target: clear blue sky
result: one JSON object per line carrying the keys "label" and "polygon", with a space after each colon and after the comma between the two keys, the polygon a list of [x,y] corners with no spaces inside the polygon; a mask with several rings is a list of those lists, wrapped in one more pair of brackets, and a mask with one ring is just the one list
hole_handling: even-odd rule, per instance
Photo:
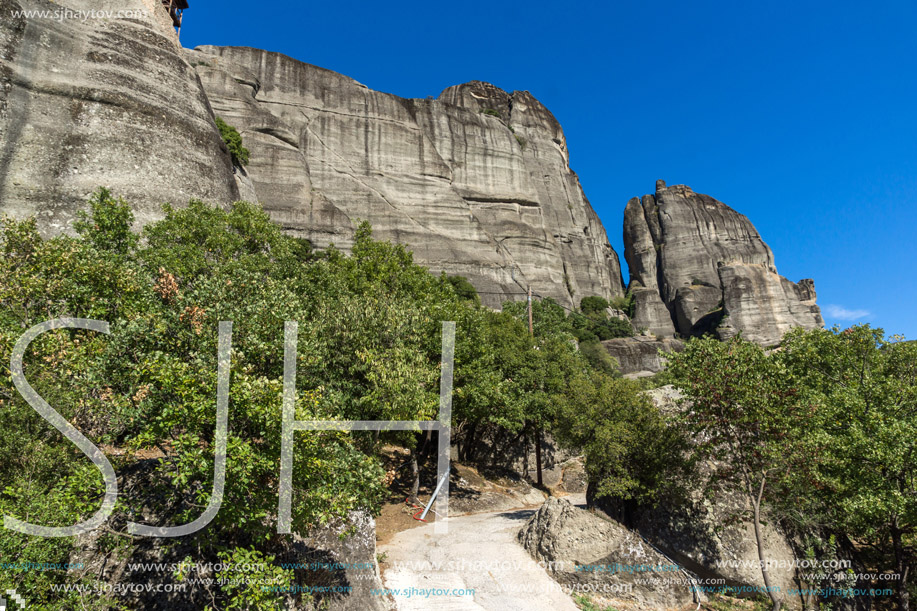
{"label": "clear blue sky", "polygon": [[507,90],[529,90],[553,112],[565,129],[573,167],[623,261],[622,212],[628,198],[653,191],[657,177],[714,196],[748,216],[774,251],[779,272],[793,280],[813,276],[827,324],[865,322],[917,339],[917,235],[917,5],[911,0],[779,3],[691,2],[482,2],[475,0],[455,3],[305,2],[244,3],[233,0],[191,0],[181,38],[186,47],[207,44],[252,46],[279,52],[350,76],[372,88],[408,97],[436,96],[445,87],[474,79],[489,81]]}

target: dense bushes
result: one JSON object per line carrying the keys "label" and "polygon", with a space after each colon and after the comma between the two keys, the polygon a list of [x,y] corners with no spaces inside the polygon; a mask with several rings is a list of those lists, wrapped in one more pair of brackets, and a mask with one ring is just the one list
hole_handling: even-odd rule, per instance
{"label": "dense bushes", "polygon": [[[633,400],[631,383],[610,378],[608,361],[575,346],[576,319],[551,301],[535,303],[535,337],[528,336],[524,304],[509,304],[503,313],[481,308],[467,280],[430,275],[403,247],[374,240],[369,225],[359,227],[350,256],[333,249],[315,252],[307,242],[284,235],[259,207],[241,202],[224,211],[193,200],[183,210],[165,206],[163,219],[133,234],[130,206],[101,189],[75,225],[77,236],[41,239],[34,221],[4,220],[0,233],[0,361],[3,365],[0,393],[0,453],[1,513],[45,525],[71,525],[96,511],[103,488],[99,472],[13,390],[8,365],[13,344],[29,327],[56,317],[91,318],[110,322],[110,335],[74,330],[49,331],[35,341],[26,356],[25,374],[38,393],[107,453],[122,479],[142,475],[120,499],[98,548],[129,555],[135,544],[122,531],[127,519],[178,526],[198,517],[209,499],[213,480],[218,321],[233,321],[226,490],[220,512],[194,542],[200,560],[247,556],[272,558],[284,545],[276,530],[284,320],[299,322],[296,419],[432,419],[437,414],[441,320],[456,321],[455,424],[477,432],[463,437],[470,446],[487,430],[547,432],[575,416],[579,424],[563,433],[570,444],[585,447],[596,478],[608,493],[650,494],[656,484],[630,448],[646,418],[654,419],[652,407]],[[300,532],[338,520],[356,507],[376,512],[386,489],[377,451],[384,441],[415,447],[415,433],[351,434],[327,431],[295,435],[293,530]],[[2,558],[67,563],[74,539],[39,539],[7,531],[0,540]],[[90,603],[50,591],[51,572],[0,572],[0,587],[28,592],[33,606],[60,610]],[[215,588],[203,602],[272,608],[282,603],[254,592]],[[611,429],[601,439],[620,439],[613,449],[614,465],[581,433],[593,416]],[[282,572],[277,577],[302,582],[307,576]],[[620,397],[611,404],[598,399],[607,393]],[[78,580],[74,573],[54,579]]]}
{"label": "dense bushes", "polygon": [[[692,404],[682,420],[693,435],[703,441],[694,447],[697,458],[716,460],[710,482],[744,495],[754,510],[753,525],[761,521],[760,508],[764,504],[810,548],[806,552],[821,560],[834,560],[835,541],[844,541],[850,554],[871,556],[864,564],[884,573],[895,573],[899,609],[908,609],[917,517],[915,442],[917,435],[917,345],[897,338],[886,339],[882,330],[863,325],[845,329],[791,330],[784,338],[780,349],[767,354],[761,347],[737,337],[724,343],[709,338],[688,340],[685,351],[671,356],[670,375]],[[850,587],[853,583],[816,578],[807,584],[812,589]],[[889,586],[889,582],[864,580],[855,584],[860,588]]]}

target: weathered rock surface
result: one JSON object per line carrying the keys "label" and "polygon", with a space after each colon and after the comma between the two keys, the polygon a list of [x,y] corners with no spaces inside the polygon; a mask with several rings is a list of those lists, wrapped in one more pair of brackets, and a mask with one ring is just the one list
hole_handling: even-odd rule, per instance
{"label": "weathered rock surface", "polygon": [[[382,588],[381,574],[377,563],[375,520],[367,511],[350,512],[347,521],[317,529],[309,536],[302,539],[296,536],[292,552],[288,558],[288,562],[308,564],[318,567],[331,567],[320,571],[310,571],[309,585],[326,586],[330,594],[317,595],[316,607],[330,611],[348,611],[354,609],[364,609],[368,611],[389,611],[396,608],[387,597],[379,596],[377,592]],[[336,593],[334,589],[347,589],[344,593]]]}
{"label": "weathered rock surface", "polygon": [[635,609],[677,609],[692,603],[694,597],[688,585],[682,583],[688,576],[675,568],[676,563],[647,545],[640,536],[614,521],[600,517],[586,510],[574,506],[564,499],[550,497],[519,533],[518,540],[534,559],[545,562],[551,575],[561,584],[608,586],[609,592],[602,595],[627,602]]}
{"label": "weathered rock surface", "polygon": [[[16,217],[37,216],[42,231],[50,234],[65,231],[92,191],[104,185],[133,203],[139,223],[159,217],[163,201],[183,204],[193,197],[224,204],[238,198],[229,157],[215,126],[209,104],[193,68],[184,60],[178,41],[159,0],[61,0],[54,3],[43,0],[0,0],[0,213]],[[16,16],[20,10],[66,11],[138,11],[130,18],[28,18]]]}
{"label": "weathered rock surface", "polygon": [[216,113],[239,129],[252,156],[247,171],[259,202],[286,230],[324,246],[332,242],[346,250],[358,219],[370,220],[378,237],[406,243],[414,252],[416,260],[433,270],[466,276],[482,294],[484,302],[493,306],[521,292],[520,283],[569,307],[587,295],[615,296],[623,293],[618,258],[569,165],[564,133],[552,114],[528,92],[507,93],[490,84],[475,81],[446,89],[437,99],[406,99],[372,90],[349,78],[278,54],[254,49],[204,46],[186,53],[195,65]]}
{"label": "weathered rock surface", "polygon": [[711,332],[724,339],[741,332],[746,338],[765,345],[776,344],[787,330],[797,326],[809,329],[823,326],[823,321],[815,300],[814,283],[810,280],[793,283],[777,273],[772,252],[746,217],[707,195],[697,194],[685,185],[668,186],[658,180],[655,194],[631,199],[626,206],[624,222],[625,255],[630,271],[630,286],[635,296],[634,324],[662,337],[677,333],[685,337]]}
{"label": "weathered rock surface", "polygon": [[665,369],[664,357],[659,352],[679,352],[684,349],[684,345],[681,341],[667,337],[641,336],[619,338],[602,341],[603,345],[609,354],[617,360],[620,372],[627,377],[642,377],[657,373]]}

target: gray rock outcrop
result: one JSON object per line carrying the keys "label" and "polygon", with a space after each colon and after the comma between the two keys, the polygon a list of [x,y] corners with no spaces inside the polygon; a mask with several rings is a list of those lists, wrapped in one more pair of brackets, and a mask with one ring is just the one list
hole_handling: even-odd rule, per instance
{"label": "gray rock outcrop", "polygon": [[644,327],[659,337],[699,335],[710,332],[724,339],[741,332],[745,338],[764,345],[774,345],[792,327],[815,328],[823,325],[812,279],[794,283],[777,274],[772,252],[746,217],[709,196],[695,193],[685,185],[668,186],[658,180],[655,194],[631,199],[625,209],[624,227],[625,255],[630,271],[630,286],[635,298],[634,327]]}
{"label": "gray rock outcrop", "polygon": [[448,88],[436,99],[406,99],[372,90],[350,78],[274,53],[248,48],[206,46],[186,53],[198,71],[216,113],[239,129],[252,156],[247,172],[254,195],[285,229],[322,247],[330,243],[348,249],[357,220],[370,220],[377,237],[405,243],[413,250],[417,261],[433,270],[466,276],[482,294],[483,302],[493,306],[520,293],[520,283],[569,307],[588,295],[611,297],[623,294],[618,258],[569,165],[564,133],[553,115],[528,92],[507,93],[490,84],[476,81]]}
{"label": "gray rock outcrop", "polygon": [[[230,159],[214,123],[210,106],[192,66],[185,60],[164,8],[158,0],[59,0],[0,0],[0,213],[20,218],[35,215],[43,232],[51,234],[68,230],[75,212],[83,208],[90,193],[104,185],[133,203],[140,224],[160,216],[162,202],[186,203],[192,197],[222,204],[238,199]],[[131,18],[64,18],[64,11],[131,11]],[[62,18],[25,18],[21,10],[58,11]]]}
{"label": "gray rock outcrop", "polygon": [[626,377],[642,377],[657,373],[665,369],[665,360],[662,353],[681,352],[684,348],[684,342],[668,337],[636,336],[625,338],[617,338],[603,341],[602,344],[608,353],[616,359],[621,373]]}
{"label": "gray rock outcrop", "polygon": [[689,576],[677,569],[677,563],[661,554],[645,543],[641,537],[615,522],[574,506],[568,500],[550,497],[519,532],[518,539],[533,558],[544,563],[555,580],[564,585],[598,585],[602,596],[626,602],[629,608],[652,610],[678,609],[693,602],[694,596],[685,582]]}

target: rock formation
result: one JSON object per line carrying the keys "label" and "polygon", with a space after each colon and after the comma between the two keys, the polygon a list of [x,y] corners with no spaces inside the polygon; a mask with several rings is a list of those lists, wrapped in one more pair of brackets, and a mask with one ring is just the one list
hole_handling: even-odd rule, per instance
{"label": "rock formation", "polygon": [[255,198],[288,231],[324,246],[331,243],[347,249],[358,219],[370,220],[378,237],[403,242],[414,251],[416,260],[433,270],[466,276],[480,290],[484,302],[493,306],[520,293],[525,284],[569,307],[588,294],[609,297],[623,294],[618,258],[569,165],[564,133],[553,115],[528,92],[507,93],[492,85],[476,81],[446,89],[437,99],[406,99],[372,90],[348,77],[274,53],[248,48],[202,47],[186,53],[196,67],[216,113],[240,130],[252,160],[240,178],[244,197]]}
{"label": "rock formation", "polygon": [[635,337],[619,338],[602,341],[602,344],[608,353],[617,360],[619,371],[627,377],[642,377],[656,373],[666,368],[662,353],[681,352],[684,348],[684,343],[670,337],[636,336]]}
{"label": "rock formation", "polygon": [[[240,198],[259,201],[286,230],[323,246],[333,243],[346,250],[358,220],[370,220],[378,237],[405,243],[431,271],[467,276],[491,307],[520,295],[526,285],[570,308],[590,294],[609,298],[624,294],[618,259],[570,164],[563,131],[554,116],[528,92],[507,92],[479,80],[447,88],[435,99],[406,99],[372,90],[347,77],[270,52],[247,48],[204,47],[183,51],[158,0],[102,1],[0,0],[0,111],[0,213],[20,217],[36,215],[45,234],[64,232],[93,189],[105,185],[133,204],[139,225],[160,217],[162,202],[181,205],[193,197],[223,205]],[[795,284],[777,274],[770,251],[748,220],[723,204],[681,185],[668,188],[660,181],[655,194],[629,201],[625,213],[625,242],[636,306],[633,325],[661,338],[715,331],[723,339],[738,333],[763,344],[773,344],[792,326],[814,327],[822,324],[811,280]],[[234,168],[214,124],[212,106],[241,132],[252,155],[248,168]],[[125,18],[25,18],[19,11],[135,11]]]}
{"label": "rock formation", "polygon": [[677,563],[658,552],[644,542],[640,535],[630,531],[618,523],[574,506],[565,499],[550,497],[519,532],[518,540],[534,559],[546,563],[549,572],[560,584],[580,586],[599,586],[595,591],[638,610],[679,609],[695,600],[694,595],[685,581],[691,577],[677,568]]}
{"label": "rock formation", "polygon": [[764,345],[776,345],[787,330],[797,326],[809,329],[823,326],[823,321],[816,300],[813,280],[793,283],[777,273],[772,252],[746,217],[707,195],[697,194],[685,185],[668,186],[658,180],[655,194],[631,199],[626,206],[624,222],[625,255],[630,271],[630,288],[635,297],[634,325],[661,337],[699,335],[711,331],[723,340],[741,332],[745,338]]}
{"label": "rock formation", "polygon": [[[58,0],[0,0],[0,213],[18,217],[36,215],[43,232],[51,234],[68,230],[75,211],[84,208],[87,197],[99,186],[106,186],[132,203],[141,224],[159,216],[162,202],[186,203],[192,197],[223,204],[239,198],[227,152],[215,126],[207,98],[192,67],[184,60],[178,41],[159,0]],[[130,11],[130,18],[85,18],[65,15],[64,11]],[[24,18],[22,10],[51,11],[47,18]]]}

